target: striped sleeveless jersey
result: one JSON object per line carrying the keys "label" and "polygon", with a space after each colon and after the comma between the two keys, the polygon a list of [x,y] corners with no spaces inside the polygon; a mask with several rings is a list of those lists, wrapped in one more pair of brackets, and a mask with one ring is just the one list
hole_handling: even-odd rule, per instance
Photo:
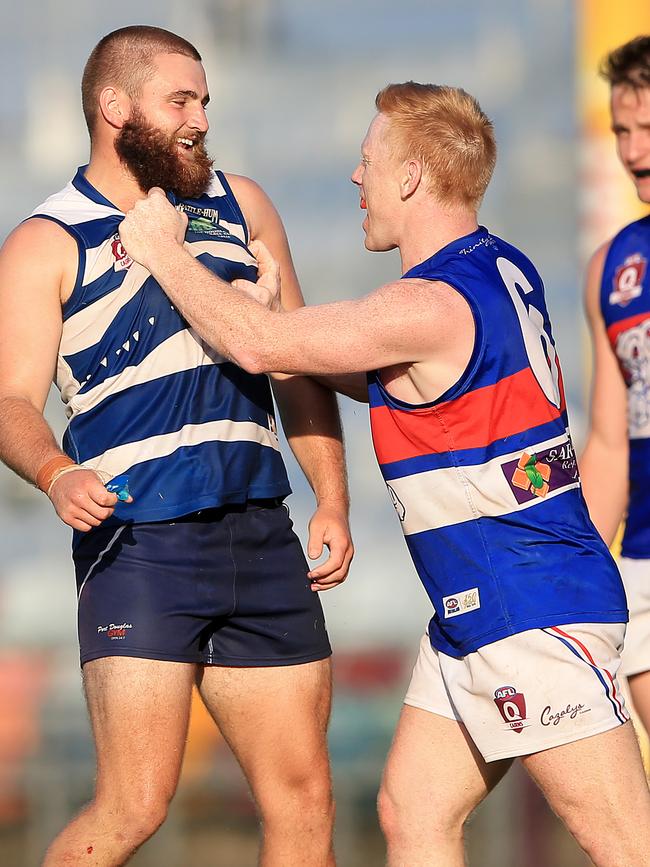
{"label": "striped sleeveless jersey", "polygon": [[[188,325],[147,270],[129,258],[119,240],[118,227],[124,215],[87,182],[83,167],[62,191],[50,197],[30,215],[54,220],[78,242],[79,264],[75,287],[63,310],[63,330],[59,349],[56,381],[69,419],[63,442],[64,451],[78,463],[110,476],[127,475],[133,504],[118,503],[110,523],[164,521],[207,507],[243,502],[250,498],[284,497],[290,490],[275,431],[272,396],[266,375],[250,375],[214,352]],[[195,200],[174,200],[189,216],[186,241],[192,254],[222,279],[256,279],[256,264],[246,245],[248,240],[245,220],[223,173],[217,172],[206,194]]]}
{"label": "striped sleeveless jersey", "polygon": [[372,433],[378,461],[399,517],[413,561],[436,611],[428,626],[432,646],[457,658],[506,636],[529,629],[575,622],[614,622],[627,620],[626,602],[617,568],[590,520],[581,492],[575,455],[568,428],[562,381],[539,275],[524,254],[480,227],[475,233],[456,240],[403,276],[443,281],[461,293],[471,307],[476,329],[472,358],[459,380],[437,400],[417,407],[393,398],[382,383],[380,370],[369,374],[369,397]]}
{"label": "striped sleeveless jersey", "polygon": [[611,346],[618,359],[620,369],[627,387],[629,454],[629,494],[628,511],[622,545],[622,556],[633,558],[650,558],[650,276],[648,272],[648,259],[650,255],[650,216],[627,225],[612,240],[605,260],[600,291],[600,306]]}

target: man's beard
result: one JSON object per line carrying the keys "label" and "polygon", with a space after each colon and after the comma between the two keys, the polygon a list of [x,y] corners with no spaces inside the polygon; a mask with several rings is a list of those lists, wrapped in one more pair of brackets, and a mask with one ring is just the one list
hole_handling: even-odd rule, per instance
{"label": "man's beard", "polygon": [[206,152],[203,133],[192,147],[192,157],[186,160],[178,153],[177,135],[171,136],[156,128],[149,126],[143,114],[135,108],[130,119],[126,122],[115,139],[115,149],[121,161],[128,169],[144,192],[156,186],[173,193],[180,198],[198,198],[205,192],[211,182],[213,161]]}

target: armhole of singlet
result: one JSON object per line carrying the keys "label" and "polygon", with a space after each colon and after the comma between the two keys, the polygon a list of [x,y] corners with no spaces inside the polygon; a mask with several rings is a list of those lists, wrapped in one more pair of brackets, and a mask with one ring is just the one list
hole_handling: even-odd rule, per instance
{"label": "armhole of singlet", "polygon": [[247,246],[250,240],[247,222],[236,197],[223,172],[217,169],[216,174],[233,207],[236,216],[238,216],[244,232],[244,241]]}
{"label": "armhole of singlet", "polygon": [[389,393],[382,381],[379,371],[372,371],[367,374],[368,384],[374,382],[384,397],[387,403],[399,409],[412,410],[424,410],[429,409],[462,395],[471,382],[482,360],[485,350],[485,332],[479,306],[471,292],[445,274],[439,277],[429,276],[420,279],[443,282],[461,294],[468,304],[474,321],[475,331],[473,349],[467,364],[457,380],[444,392],[433,401],[420,404],[413,404],[400,400]]}
{"label": "armhole of singlet", "polygon": [[57,218],[46,214],[34,213],[23,222],[33,219],[41,219],[50,221],[58,225],[63,229],[76,241],[78,252],[78,263],[75,281],[72,291],[69,297],[62,306],[62,311],[64,319],[68,317],[78,309],[81,303],[81,291],[83,280],[83,275],[85,271],[86,259],[85,247],[78,233],[69,225]]}

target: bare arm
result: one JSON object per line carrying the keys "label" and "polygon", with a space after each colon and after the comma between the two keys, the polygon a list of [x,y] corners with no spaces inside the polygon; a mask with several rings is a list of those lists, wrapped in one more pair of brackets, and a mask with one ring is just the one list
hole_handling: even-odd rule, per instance
{"label": "bare arm", "polygon": [[[55,370],[57,350],[61,334],[62,320],[59,290],[63,272],[57,265],[56,236],[63,231],[43,221],[31,221],[18,227],[7,239],[0,254],[0,456],[5,463],[26,480],[35,484],[38,471],[49,460],[62,455],[53,433],[43,417],[43,410]],[[35,246],[44,251],[42,256],[34,256]]]}
{"label": "bare arm", "polygon": [[580,463],[583,490],[592,520],[607,544],[611,544],[626,509],[628,497],[628,462],[629,450],[627,420],[627,396],[625,384],[606,332],[599,301],[602,273],[608,244],[596,252],[589,263],[585,291],[585,304],[593,346],[594,370],[592,386],[589,435]]}
{"label": "bare arm", "polygon": [[[309,573],[315,590],[331,588],[345,579],[353,553],[348,521],[349,502],[342,435],[336,399],[331,390],[308,377],[275,375],[272,384],[287,440],[314,493],[318,507],[310,522],[307,552],[311,559],[320,558],[324,543],[329,549],[329,559]],[[282,308],[289,311],[305,306],[293,263],[285,231],[275,207],[260,187],[248,178],[229,175],[228,179],[247,220],[251,240],[262,241],[271,252],[279,264],[282,277],[280,290]]]}
{"label": "bare arm", "polygon": [[129,253],[148,268],[183,314],[209,343],[246,370],[257,373],[275,371],[333,376],[428,360],[458,340],[460,316],[468,314],[465,302],[444,284],[423,280],[401,280],[384,286],[361,299],[278,312],[267,309],[209,272],[178,243],[183,233],[183,216],[174,211],[160,191],[151,191],[147,200],[139,201],[121,225],[122,238]]}
{"label": "bare arm", "polygon": [[368,403],[368,396],[367,379],[365,373],[352,373],[348,374],[342,374],[335,376],[319,376],[313,377],[325,386],[358,402],[364,403]]}
{"label": "bare arm", "polygon": [[[76,262],[77,252],[75,243],[64,230],[49,221],[35,219],[22,224],[9,236],[0,252],[0,459],[26,480],[35,484],[40,470],[54,459],[65,457],[43,415],[43,411],[54,373],[62,328],[61,296],[70,280],[69,262]],[[98,524],[111,513],[116,496],[108,493],[93,471],[80,471],[63,476],[52,488],[51,498],[59,516],[72,527],[85,531]]]}

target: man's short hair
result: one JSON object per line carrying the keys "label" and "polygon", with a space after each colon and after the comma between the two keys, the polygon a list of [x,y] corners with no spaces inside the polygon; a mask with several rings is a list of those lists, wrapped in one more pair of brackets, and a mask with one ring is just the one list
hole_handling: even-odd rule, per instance
{"label": "man's short hair", "polygon": [[153,58],[159,54],[181,54],[198,61],[203,60],[194,46],[183,38],[161,28],[142,25],[124,27],[114,31],[102,38],[92,51],[84,69],[82,80],[82,104],[87,126],[92,136],[97,114],[99,92],[108,85],[120,86],[131,98],[137,98],[144,84],[153,74]]}
{"label": "man's short hair", "polygon": [[393,154],[399,159],[418,158],[422,163],[427,187],[442,203],[478,208],[492,175],[496,160],[496,145],[492,123],[481,109],[477,100],[461,88],[410,82],[390,84],[378,93],[375,102],[377,110],[389,118]]}
{"label": "man's short hair", "polygon": [[618,47],[605,57],[600,66],[600,73],[612,86],[619,85],[625,85],[635,88],[650,87],[650,36],[641,35]]}

